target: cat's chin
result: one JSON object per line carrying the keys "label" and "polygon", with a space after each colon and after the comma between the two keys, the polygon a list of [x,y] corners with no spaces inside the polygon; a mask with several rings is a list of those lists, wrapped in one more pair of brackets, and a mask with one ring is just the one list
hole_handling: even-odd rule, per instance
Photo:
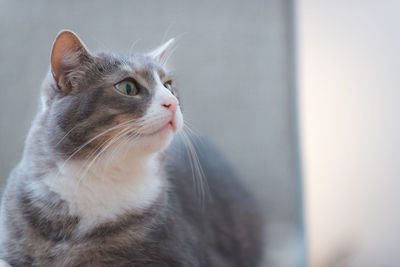
{"label": "cat's chin", "polygon": [[140,153],[149,154],[155,153],[164,150],[169,146],[173,139],[176,133],[176,129],[170,125],[166,125],[166,126],[151,134],[145,135],[140,136],[139,139],[132,141],[132,150]]}
{"label": "cat's chin", "polygon": [[173,121],[169,121],[168,123],[163,126],[159,129],[149,134],[146,135],[149,136],[153,136],[155,137],[160,135],[164,135],[169,132],[172,132],[172,135],[176,130],[176,125]]}
{"label": "cat's chin", "polygon": [[164,127],[158,131],[150,135],[144,137],[144,142],[148,144],[148,148],[150,152],[155,152],[163,150],[167,148],[170,144],[176,132],[175,128],[174,128],[169,124]]}

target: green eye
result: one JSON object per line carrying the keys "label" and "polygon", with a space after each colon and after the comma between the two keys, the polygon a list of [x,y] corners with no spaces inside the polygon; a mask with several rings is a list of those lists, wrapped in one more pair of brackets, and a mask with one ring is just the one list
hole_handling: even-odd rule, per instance
{"label": "green eye", "polygon": [[123,94],[131,96],[134,96],[138,94],[139,92],[139,91],[134,82],[127,80],[125,80],[121,82],[116,84],[115,86],[117,90]]}
{"label": "green eye", "polygon": [[171,81],[167,81],[169,82],[164,83],[164,85],[167,89],[171,91],[172,90]]}

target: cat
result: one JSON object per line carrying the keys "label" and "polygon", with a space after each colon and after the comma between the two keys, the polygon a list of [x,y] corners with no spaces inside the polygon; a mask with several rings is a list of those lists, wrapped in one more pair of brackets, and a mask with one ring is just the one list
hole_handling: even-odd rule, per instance
{"label": "cat", "polygon": [[[235,267],[258,266],[262,257],[262,217],[253,198],[236,178],[236,174],[209,142],[202,140],[192,143],[183,129],[184,123],[175,80],[165,66],[174,44],[173,38],[150,53],[127,55],[102,52],[92,54],[73,31],[64,30],[57,35],[52,48],[50,70],[42,85],[40,106],[27,137],[22,159],[10,174],[2,199],[0,219],[0,258],[12,266],[180,266]],[[198,156],[198,161],[188,155]]]}

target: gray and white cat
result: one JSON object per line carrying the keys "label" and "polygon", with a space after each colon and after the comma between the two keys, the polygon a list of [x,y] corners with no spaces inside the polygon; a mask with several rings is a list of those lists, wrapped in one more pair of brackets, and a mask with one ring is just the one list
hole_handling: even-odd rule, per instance
{"label": "gray and white cat", "polygon": [[201,266],[235,267],[256,266],[260,261],[262,249],[261,217],[252,198],[241,186],[230,168],[213,148],[204,141],[191,150],[198,154],[208,186],[201,198],[192,177],[193,163],[186,153],[183,141],[177,134],[184,128],[175,82],[164,66],[174,41],[169,41],[151,53],[134,55],[119,55],[108,53],[90,53],[78,37],[70,31],[63,31],[56,37],[51,55],[51,71],[43,83],[40,108],[28,135],[22,159],[11,173],[2,199],[0,233],[0,258],[12,266]]}

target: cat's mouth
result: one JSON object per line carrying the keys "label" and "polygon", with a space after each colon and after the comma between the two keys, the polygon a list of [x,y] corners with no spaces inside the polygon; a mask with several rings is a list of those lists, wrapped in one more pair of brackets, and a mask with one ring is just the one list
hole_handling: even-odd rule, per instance
{"label": "cat's mouth", "polygon": [[169,121],[169,122],[165,124],[161,127],[155,131],[149,134],[149,136],[153,136],[163,132],[166,131],[168,131],[173,130],[171,131],[175,133],[176,131],[176,123],[172,120]]}
{"label": "cat's mouth", "polygon": [[183,123],[182,116],[179,109],[178,111],[171,114],[164,114],[157,116],[151,116],[150,118],[146,118],[146,123],[143,128],[139,129],[139,135],[145,137],[152,137],[156,136],[162,138],[167,137],[167,135],[174,135],[180,131]]}

